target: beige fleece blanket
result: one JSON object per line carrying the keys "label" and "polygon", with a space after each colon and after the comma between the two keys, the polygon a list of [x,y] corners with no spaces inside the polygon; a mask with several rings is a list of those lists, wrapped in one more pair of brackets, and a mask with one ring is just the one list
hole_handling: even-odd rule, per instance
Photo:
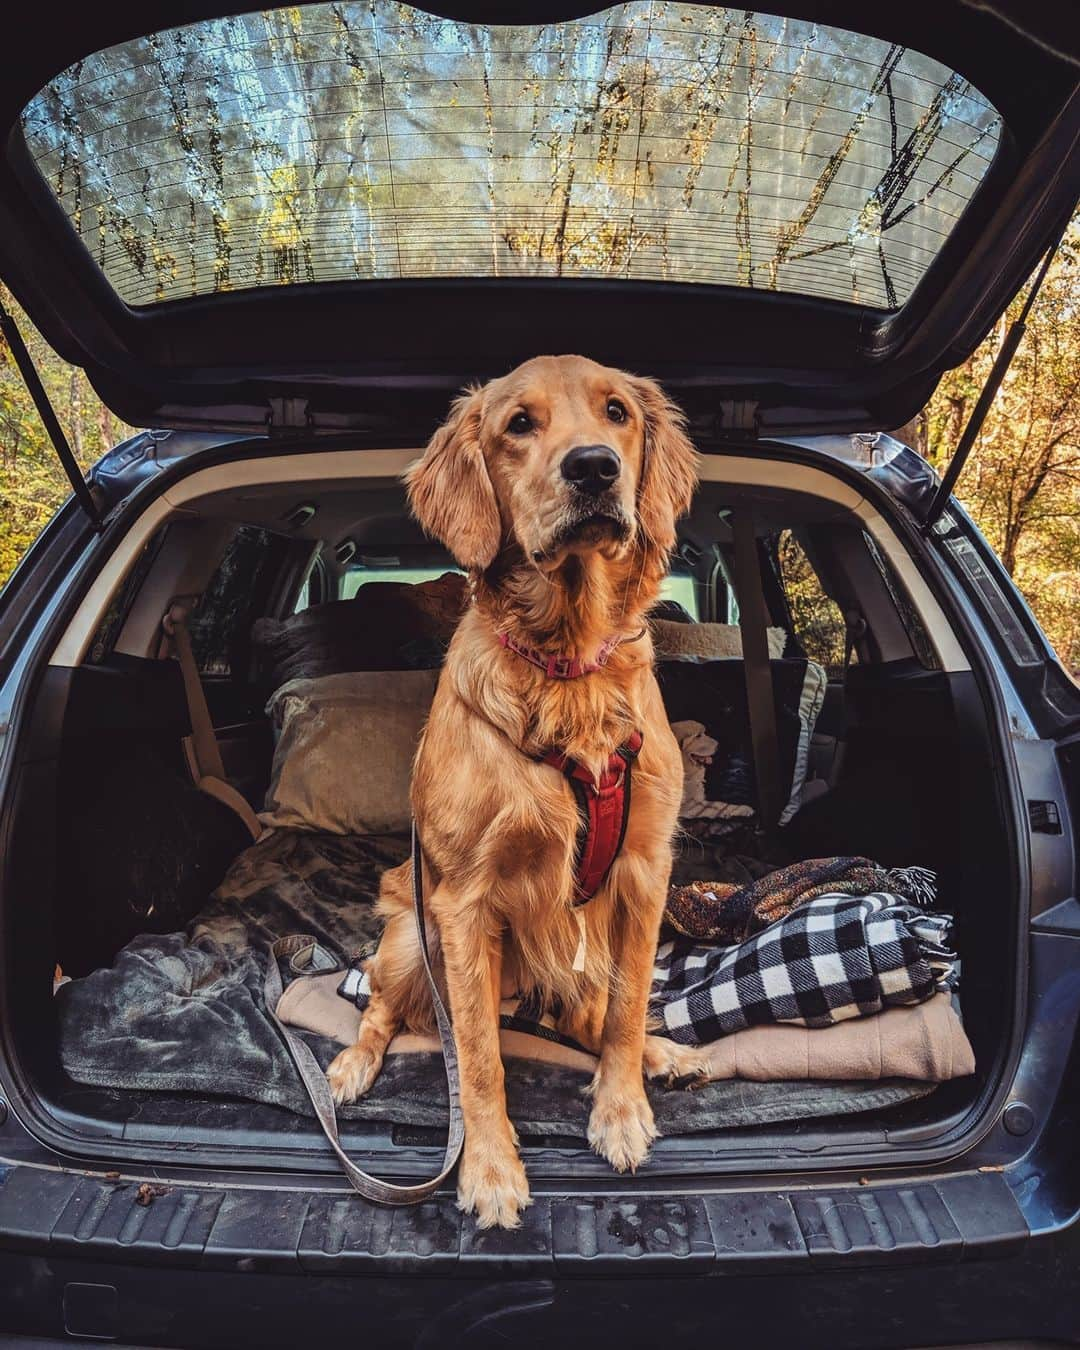
{"label": "beige fleece blanket", "polygon": [[[899,1078],[938,1083],[972,1074],[975,1066],[974,1053],[948,993],[942,992],[918,1006],[890,1008],[878,1015],[845,1021],[826,1028],[812,1029],[791,1025],[773,1025],[749,1028],[702,1047],[708,1068],[705,1081],[736,1079],[759,1081],[811,1080],[860,1081]],[[276,1013],[285,1024],[349,1045],[356,1041],[362,1014],[336,992],[343,974],[339,971],[294,980],[284,991]],[[503,1056],[538,1060],[592,1073],[597,1065],[597,1057],[521,1031],[502,1029],[499,1036]],[[437,1037],[401,1033],[391,1043],[388,1053],[439,1052]],[[504,1011],[513,1011],[517,1002],[508,1000]]]}

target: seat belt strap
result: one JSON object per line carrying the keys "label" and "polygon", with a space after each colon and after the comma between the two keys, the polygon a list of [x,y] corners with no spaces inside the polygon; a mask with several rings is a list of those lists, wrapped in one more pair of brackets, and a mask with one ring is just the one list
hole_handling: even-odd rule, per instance
{"label": "seat belt strap", "polygon": [[768,647],[768,613],[764,596],[753,515],[749,509],[735,510],[732,521],[734,540],[734,581],[737,594],[753,761],[757,788],[759,822],[764,832],[770,835],[777,826],[783,805],[779,773],[779,752],[772,676]]}
{"label": "seat belt strap", "polygon": [[856,610],[850,610],[844,613],[845,635],[845,645],[843,667],[845,681],[857,648],[856,643],[867,634],[868,628],[865,618]]}
{"label": "seat belt strap", "polygon": [[173,602],[162,622],[163,629],[170,640],[181,670],[191,729],[190,742],[193,760],[199,778],[209,776],[220,779],[225,779],[225,770],[193,652],[188,625],[191,604],[183,599]]}
{"label": "seat belt strap", "polygon": [[263,827],[251,806],[227,780],[223,761],[193,652],[188,625],[191,600],[175,600],[162,621],[163,630],[168,637],[181,670],[191,732],[185,740],[185,746],[195,783],[199,790],[217,799],[227,806],[242,820],[254,839],[259,839]]}

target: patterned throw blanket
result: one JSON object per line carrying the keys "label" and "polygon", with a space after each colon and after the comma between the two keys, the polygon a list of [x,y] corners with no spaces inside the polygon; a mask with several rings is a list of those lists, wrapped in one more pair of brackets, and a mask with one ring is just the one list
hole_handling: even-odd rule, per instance
{"label": "patterned throw blanket", "polygon": [[715,881],[697,881],[671,888],[665,911],[665,922],[685,937],[727,945],[739,943],[815,897],[827,894],[861,896],[882,892],[919,907],[932,904],[936,898],[935,874],[923,868],[886,869],[865,857],[851,856],[806,860],[775,870],[746,885]]}
{"label": "patterned throw blanket", "polygon": [[657,953],[650,1009],[655,1031],[684,1044],[706,1044],[750,1026],[779,1022],[821,1028],[847,1019],[879,1013],[889,1006],[919,1004],[956,981],[955,954],[948,949],[952,916],[928,913],[887,893],[863,895],[824,894],[810,900],[738,946],[723,948],[681,938],[662,944]]}

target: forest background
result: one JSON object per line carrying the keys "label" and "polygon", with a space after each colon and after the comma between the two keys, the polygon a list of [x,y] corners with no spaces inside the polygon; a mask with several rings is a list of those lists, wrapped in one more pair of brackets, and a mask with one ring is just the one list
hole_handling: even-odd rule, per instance
{"label": "forest background", "polygon": [[[959,483],[958,494],[1021,589],[1069,672],[1080,673],[1080,212],[1059,249],[1029,318],[1026,335],[998,394]],[[0,337],[0,586],[38,534],[69,493],[69,486],[5,343]],[[80,466],[87,468],[131,431],[100,402],[81,371],[66,364],[46,345],[5,290],[2,298],[15,315]],[[940,469],[950,459],[1010,322],[1023,300],[1024,290],[970,359],[944,377],[926,409],[895,434]]]}

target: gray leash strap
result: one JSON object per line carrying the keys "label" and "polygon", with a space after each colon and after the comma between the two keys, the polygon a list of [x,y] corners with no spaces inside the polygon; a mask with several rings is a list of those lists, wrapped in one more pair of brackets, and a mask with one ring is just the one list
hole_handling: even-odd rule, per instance
{"label": "gray leash strap", "polygon": [[442,1169],[433,1179],[413,1185],[397,1185],[379,1180],[362,1171],[350,1160],[340,1143],[334,1103],[326,1076],[308,1045],[278,1018],[276,1009],[283,992],[279,958],[292,958],[306,949],[318,947],[315,938],[297,933],[277,940],[270,949],[264,987],[265,1004],[287,1047],[322,1130],[353,1188],[364,1198],[384,1205],[405,1206],[419,1203],[431,1196],[444,1182],[457,1164],[464,1143],[464,1122],[461,1108],[459,1067],[451,1022],[438,990],[430,960],[424,914],[421,850],[420,841],[414,822],[412,832],[413,896],[420,948],[433,1001],[443,1056],[449,1103],[448,1133]]}

